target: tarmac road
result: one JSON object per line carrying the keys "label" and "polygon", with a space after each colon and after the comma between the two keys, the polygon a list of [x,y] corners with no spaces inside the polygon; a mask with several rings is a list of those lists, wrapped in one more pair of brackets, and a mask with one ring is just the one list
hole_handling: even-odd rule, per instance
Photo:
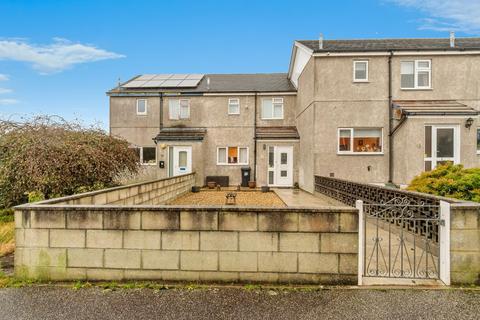
{"label": "tarmac road", "polygon": [[58,287],[33,286],[22,288],[9,288],[0,290],[0,319],[163,319],[480,319],[480,290],[459,290],[455,289],[437,290],[405,289],[382,290],[336,288],[310,292],[261,290],[247,290],[243,288],[175,289],[162,290],[142,289],[121,289],[112,291],[93,288],[74,290],[70,287]]}

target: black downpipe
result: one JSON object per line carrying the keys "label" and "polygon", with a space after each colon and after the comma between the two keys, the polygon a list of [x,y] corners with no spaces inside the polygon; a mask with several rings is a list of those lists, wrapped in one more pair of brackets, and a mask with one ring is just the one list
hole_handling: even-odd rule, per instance
{"label": "black downpipe", "polygon": [[256,135],[257,119],[257,92],[255,92],[254,103],[254,154],[253,173],[253,180],[256,181],[257,179],[257,171],[256,167],[257,163],[257,139]]}
{"label": "black downpipe", "polygon": [[163,126],[163,93],[160,93],[160,113],[159,118],[160,124],[159,122],[160,130],[162,130]]}
{"label": "black downpipe", "polygon": [[392,61],[393,51],[390,51],[390,54],[388,60],[388,106],[389,110],[388,115],[389,113],[389,129],[388,133],[389,143],[389,164],[388,183],[393,184],[393,170],[394,160],[393,156],[394,156],[393,133],[393,121],[392,94]]}

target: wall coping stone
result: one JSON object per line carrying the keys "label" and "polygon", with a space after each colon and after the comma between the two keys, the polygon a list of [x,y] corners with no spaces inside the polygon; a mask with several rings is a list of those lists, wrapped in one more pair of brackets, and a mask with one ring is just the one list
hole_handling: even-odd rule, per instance
{"label": "wall coping stone", "polygon": [[91,211],[172,211],[193,211],[197,212],[201,211],[206,212],[218,211],[225,212],[268,212],[272,214],[279,214],[285,212],[312,213],[355,213],[359,211],[357,209],[349,206],[329,206],[312,208],[308,207],[265,207],[245,206],[231,207],[233,206],[177,205],[174,206],[170,205],[54,205],[35,203],[30,204],[26,204],[14,207],[15,210],[26,211],[26,210],[51,211],[82,211],[86,210]]}
{"label": "wall coping stone", "polygon": [[75,200],[83,198],[111,192],[140,186],[152,184],[158,182],[170,180],[172,179],[186,177],[190,175],[195,175],[195,172],[189,173],[172,177],[158,179],[135,183],[121,186],[114,187],[98,190],[76,194],[62,197],[45,200],[39,201],[34,203],[26,204],[22,204],[13,208],[18,210],[22,209],[22,207],[30,205],[44,205],[55,204],[59,202],[62,202],[70,200]]}

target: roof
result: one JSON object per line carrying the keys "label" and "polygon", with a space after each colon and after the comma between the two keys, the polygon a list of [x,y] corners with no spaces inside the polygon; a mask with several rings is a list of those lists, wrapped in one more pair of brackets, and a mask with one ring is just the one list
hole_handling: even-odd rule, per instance
{"label": "roof", "polygon": [[194,127],[169,127],[167,128],[162,128],[154,139],[156,141],[183,141],[202,140],[207,132],[206,128]]}
{"label": "roof", "polygon": [[475,50],[480,50],[480,38],[455,38],[455,47],[450,47],[450,38],[437,38],[435,39],[373,39],[351,40],[323,40],[323,49],[319,49],[319,40],[301,40],[296,41],[316,53],[327,52],[371,52],[378,51],[380,52],[393,50],[396,51],[452,51]]}
{"label": "roof", "polygon": [[159,87],[153,88],[133,88],[129,83],[136,80],[139,76],[133,78],[108,92],[110,94],[114,93],[149,92],[181,92],[204,93],[239,92],[296,92],[295,88],[289,79],[287,73],[260,73],[258,74],[205,74],[196,87],[188,88],[180,88],[182,87],[170,88]]}
{"label": "roof", "polygon": [[469,106],[453,100],[395,100],[393,103],[394,108],[399,111],[404,115],[409,116],[430,116],[434,115],[439,116],[461,115],[468,116],[477,116],[480,112]]}
{"label": "roof", "polygon": [[274,127],[257,127],[256,130],[255,135],[258,140],[267,139],[299,139],[300,137],[297,130],[296,126],[278,126]]}

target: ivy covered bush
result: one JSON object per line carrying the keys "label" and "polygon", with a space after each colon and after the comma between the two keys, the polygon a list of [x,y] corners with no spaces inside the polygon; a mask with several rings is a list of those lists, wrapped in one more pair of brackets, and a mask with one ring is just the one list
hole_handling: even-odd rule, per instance
{"label": "ivy covered bush", "polygon": [[98,189],[115,185],[115,177],[119,174],[126,171],[134,173],[138,172],[138,158],[135,152],[128,148],[127,141],[112,137],[102,130],[95,127],[85,127],[77,122],[68,122],[58,117],[42,116],[18,122],[0,120],[0,208],[8,208],[18,204]]}
{"label": "ivy covered bush", "polygon": [[454,165],[451,163],[442,165],[431,171],[423,173],[413,179],[407,189],[420,192],[441,196],[466,200],[480,202],[480,168],[465,169],[462,165]]}

